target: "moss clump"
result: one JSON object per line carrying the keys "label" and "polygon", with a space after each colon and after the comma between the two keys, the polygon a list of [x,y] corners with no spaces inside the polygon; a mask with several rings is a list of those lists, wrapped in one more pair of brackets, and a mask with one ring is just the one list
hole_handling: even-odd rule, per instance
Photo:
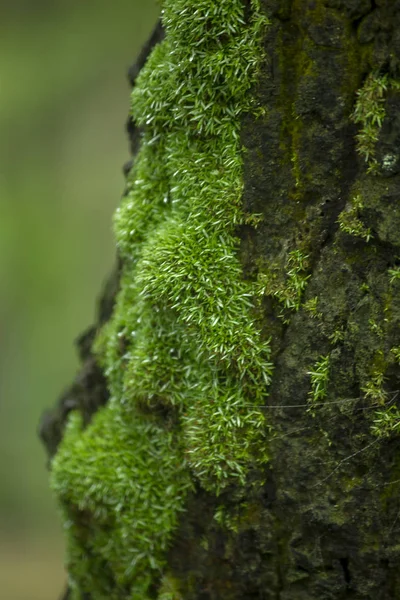
{"label": "moss clump", "polygon": [[371,427],[371,432],[378,437],[384,438],[399,434],[400,430],[400,409],[395,403],[399,394],[399,390],[389,391],[384,389],[385,377],[385,373],[387,368],[392,365],[400,365],[400,348],[396,346],[391,348],[386,361],[384,361],[384,357],[382,352],[380,353],[381,359],[381,366],[376,366],[371,380],[363,390],[367,397],[371,398],[377,404],[385,405],[383,409],[375,411],[373,417],[373,423]]}
{"label": "moss clump", "polygon": [[73,584],[73,582],[69,582],[71,583],[70,588],[70,596],[71,600],[82,600],[82,596],[79,591]]}
{"label": "moss clump", "polygon": [[357,93],[357,100],[352,117],[353,121],[360,125],[360,131],[356,136],[358,153],[363,156],[368,165],[368,173],[376,173],[379,166],[376,157],[375,147],[378,140],[380,129],[386,114],[385,106],[386,96],[388,89],[400,89],[400,83],[386,75],[382,75],[377,72],[373,72],[368,75],[363,86]]}
{"label": "moss clump", "polygon": [[175,578],[168,574],[163,577],[160,588],[158,600],[184,600],[179,590],[179,582]]}
{"label": "moss clump", "polygon": [[386,376],[385,375],[390,361],[394,361],[393,355],[389,353],[389,359],[385,358],[384,350],[380,349],[376,351],[371,365],[369,374],[365,381],[361,387],[361,390],[365,396],[371,403],[373,405],[381,405],[385,404],[388,398],[388,393],[384,388],[384,384],[386,380]]}
{"label": "moss clump", "polygon": [[389,437],[394,434],[398,434],[400,426],[400,411],[398,407],[393,405],[385,410],[381,411],[376,411],[374,417],[373,424],[371,428],[372,433],[379,437]]}
{"label": "moss clump", "polygon": [[292,312],[296,312],[301,308],[302,298],[311,274],[306,274],[309,267],[309,256],[305,254],[300,250],[294,250],[289,252],[283,272],[279,265],[273,265],[263,269],[259,272],[256,288],[258,295],[269,296],[274,298],[278,301],[280,306],[278,315],[287,325],[290,321],[290,316]]}
{"label": "moss clump", "polygon": [[[262,408],[272,373],[269,340],[263,340],[253,318],[254,288],[243,279],[237,249],[236,227],[258,218],[244,213],[240,204],[243,186],[240,129],[241,114],[254,108],[247,93],[255,81],[261,57],[261,32],[267,21],[257,0],[251,0],[249,8],[240,0],[216,3],[212,0],[164,0],[162,17],[167,38],[155,48],[137,81],[132,100],[134,119],[145,128],[142,146],[130,176],[128,193],[116,214],[115,225],[118,248],[124,263],[121,286],[112,320],[104,328],[96,341],[96,351],[106,373],[112,398],[108,406],[96,414],[88,428],[82,429],[79,415],[73,415],[53,465],[52,483],[62,505],[69,539],[69,568],[75,587],[97,598],[144,600],[161,578],[164,557],[193,476],[207,489],[217,494],[230,482],[244,482],[249,466],[269,460],[265,446],[265,422]],[[170,592],[161,588],[161,598]]]}
{"label": "moss clump", "polygon": [[394,284],[394,283],[399,281],[400,279],[400,268],[398,267],[397,267],[393,269],[389,269],[388,272],[390,280],[390,284]]}
{"label": "moss clump", "polygon": [[318,303],[319,301],[318,296],[314,296],[308,300],[303,304],[303,309],[309,313],[312,317],[318,319],[322,319],[322,313],[318,311]]}
{"label": "moss clump", "polygon": [[190,486],[190,480],[182,460],[182,452],[175,432],[166,430],[155,418],[143,420],[128,406],[122,407],[114,398],[107,407],[100,410],[91,426],[83,432],[80,414],[71,415],[66,431],[62,449],[53,462],[54,483],[65,508],[65,526],[68,536],[68,564],[73,581],[85,592],[92,591],[98,599],[116,599],[124,597],[133,575],[139,580],[145,589],[151,581],[153,569],[161,567],[170,531],[175,527],[179,513],[183,508],[186,491]]}
{"label": "moss clump", "polygon": [[340,213],[338,220],[338,223],[341,231],[350,235],[361,238],[368,242],[372,239],[372,234],[370,228],[365,227],[359,217],[359,213],[363,208],[363,203],[360,195],[356,195],[352,200],[350,206]]}
{"label": "moss clump", "polygon": [[325,356],[321,356],[319,360],[315,364],[313,370],[308,373],[311,379],[311,389],[308,395],[311,406],[313,406],[326,398],[327,394],[327,387],[329,382],[330,360],[330,356],[329,354]]}
{"label": "moss clump", "polygon": [[372,373],[372,374],[369,380],[361,387],[361,391],[365,394],[365,397],[369,399],[373,404],[384,404],[387,398],[387,393],[384,389],[383,386],[385,379],[384,373],[377,370]]}
{"label": "moss clump", "polygon": [[391,353],[395,361],[400,365],[400,347],[396,346],[391,348]]}

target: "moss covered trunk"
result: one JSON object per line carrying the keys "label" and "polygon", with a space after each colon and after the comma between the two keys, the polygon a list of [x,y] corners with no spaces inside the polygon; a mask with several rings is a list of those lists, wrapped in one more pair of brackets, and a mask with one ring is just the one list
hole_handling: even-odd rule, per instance
{"label": "moss covered trunk", "polygon": [[120,265],[103,295],[98,324],[79,340],[83,369],[54,412],[45,416],[41,432],[51,456],[52,485],[60,503],[66,529],[70,595],[74,600],[283,600],[400,599],[400,86],[400,1],[390,0],[164,0],[162,22],[131,75],[134,86],[129,130],[136,159],[127,168],[127,190],[114,220]]}

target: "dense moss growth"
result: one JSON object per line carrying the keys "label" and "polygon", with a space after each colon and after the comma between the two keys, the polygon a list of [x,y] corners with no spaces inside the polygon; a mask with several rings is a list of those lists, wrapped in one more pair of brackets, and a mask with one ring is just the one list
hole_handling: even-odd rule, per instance
{"label": "dense moss growth", "polygon": [[[244,483],[249,466],[267,462],[264,416],[258,405],[263,404],[272,372],[269,343],[257,329],[252,311],[255,289],[242,275],[236,231],[240,225],[257,223],[257,215],[244,213],[241,202],[243,182],[239,128],[241,114],[257,107],[248,97],[261,57],[260,37],[267,20],[254,0],[248,11],[241,0],[220,3],[165,0],[163,14],[166,39],[156,47],[139,76],[132,97],[133,117],[145,130],[140,151],[129,178],[127,194],[115,217],[117,244],[124,266],[113,318],[102,331],[95,345],[108,380],[111,400],[84,430],[78,416],[73,414],[52,467],[52,484],[63,506],[69,538],[69,569],[74,586],[98,599],[126,597],[143,600],[161,572],[167,547],[193,475],[203,487],[218,493],[232,480]],[[170,597],[163,590],[160,598]]]}
{"label": "dense moss growth", "polygon": [[167,37],[157,46],[140,75],[133,96],[133,115],[143,131],[142,147],[129,177],[127,194],[115,218],[117,242],[123,265],[120,286],[112,318],[96,338],[96,356],[107,378],[111,399],[88,424],[73,414],[53,466],[53,485],[61,502],[69,538],[69,568],[76,595],[85,599],[232,600],[348,600],[392,600],[399,597],[400,530],[399,525],[400,387],[400,91],[400,7],[389,0],[265,0],[255,1],[165,0],[163,18]]}
{"label": "dense moss growth", "polygon": [[[84,432],[78,414],[71,414],[61,449],[54,462],[54,482],[59,496],[68,508],[65,525],[68,535],[68,557],[73,585],[79,590],[93,592],[96,598],[144,597],[138,592],[144,593],[152,581],[154,571],[160,566],[170,533],[176,525],[190,482],[183,464],[180,443],[173,431],[168,431],[154,419],[141,420],[130,406],[122,406],[113,398],[106,408],[99,411],[90,426]],[[138,582],[137,591],[130,591],[132,577]],[[83,477],[82,463],[85,469]]]}
{"label": "dense moss growth", "polygon": [[[377,171],[379,164],[376,158],[376,151],[375,147],[378,140],[381,127],[386,114],[385,105],[386,98],[388,91],[392,89],[396,90],[400,90],[400,83],[386,74],[382,74],[378,72],[373,72],[368,75],[364,84],[357,93],[357,100],[352,117],[355,123],[359,124],[361,130],[356,134],[357,144],[357,150],[361,156],[363,156],[368,165],[368,172],[373,173]],[[383,168],[390,169],[394,158],[387,154]]]}

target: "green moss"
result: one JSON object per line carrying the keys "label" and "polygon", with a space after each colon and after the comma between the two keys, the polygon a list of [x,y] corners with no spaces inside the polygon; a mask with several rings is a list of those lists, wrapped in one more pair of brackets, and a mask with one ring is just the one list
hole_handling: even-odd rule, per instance
{"label": "green moss", "polygon": [[396,362],[400,365],[400,347],[395,346],[397,347],[391,347],[391,353],[393,356]]}
{"label": "green moss", "polygon": [[[247,501],[237,500],[237,502],[229,505],[223,504],[219,505],[214,515],[214,519],[225,531],[233,533],[237,535],[241,532],[245,531],[252,527],[256,527],[261,517],[260,511],[261,511],[260,505],[257,501],[245,500]],[[249,498],[250,494],[246,497]]]}
{"label": "green moss", "polygon": [[301,187],[302,177],[302,173],[300,161],[298,153],[295,148],[293,150],[291,159],[292,165],[292,173],[296,190],[293,196],[297,199],[300,195],[299,188]]}
{"label": "green moss", "polygon": [[165,574],[162,580],[159,592],[158,600],[183,600],[182,596],[179,589],[179,582],[173,577],[169,574]]}
{"label": "green moss", "polygon": [[215,521],[222,527],[226,529],[235,533],[238,533],[239,529],[239,517],[236,513],[235,515],[230,514],[225,505],[220,505],[217,509],[214,515]]}
{"label": "green moss", "polygon": [[293,89],[297,89],[306,87],[306,82],[317,77],[318,71],[315,63],[310,55],[310,48],[307,42],[303,47],[297,40],[289,44],[280,37],[276,50],[279,61],[282,78],[281,83],[279,107],[282,113],[281,148],[290,164],[293,181],[293,188],[288,196],[295,202],[301,201],[303,196],[305,179],[309,176],[307,167],[310,166],[305,163],[301,145],[302,136],[304,132],[304,122],[299,113],[301,102],[300,98],[293,102]]}
{"label": "green moss", "polygon": [[308,395],[312,411],[315,405],[325,399],[327,395],[327,387],[329,382],[330,362],[330,356],[329,354],[325,356],[321,356],[319,360],[315,364],[313,370],[308,373],[311,379],[311,389]]}
{"label": "green moss", "polygon": [[[262,54],[261,33],[267,22],[257,0],[252,0],[249,16],[241,0],[215,3],[211,0],[165,0],[162,14],[167,37],[154,50],[139,77],[132,98],[132,115],[145,129],[142,146],[129,179],[129,190],[115,216],[116,239],[124,268],[114,314],[97,339],[96,352],[106,374],[111,395],[109,405],[97,413],[88,427],[83,430],[79,415],[72,415],[52,470],[52,485],[62,505],[69,542],[68,557],[70,574],[77,587],[95,598],[145,600],[151,585],[160,580],[166,552],[193,478],[216,495],[231,482],[244,482],[249,466],[267,461],[265,433],[267,429],[262,410],[272,372],[269,341],[262,338],[254,319],[255,290],[252,284],[244,280],[238,256],[237,225],[256,222],[259,216],[245,214],[240,203],[243,187],[239,120],[245,111],[256,110],[248,90],[255,81]],[[159,598],[177,597],[162,584]]]}
{"label": "green moss", "polygon": [[381,437],[388,437],[394,434],[398,434],[400,431],[400,411],[398,407],[393,405],[385,410],[380,411],[376,411],[374,416],[373,423],[371,430],[376,436]]}
{"label": "green moss", "polygon": [[400,279],[400,268],[398,267],[397,267],[393,269],[389,269],[388,272],[390,280],[390,284],[394,284],[394,283],[399,281]]}
{"label": "green moss", "polygon": [[384,336],[384,332],[381,325],[377,323],[375,319],[374,318],[370,318],[368,322],[371,331],[376,334],[379,338],[383,338]]}
{"label": "green moss", "polygon": [[387,358],[385,358],[382,350],[377,356],[381,359],[376,362],[371,379],[363,389],[364,393],[376,403],[383,405],[383,409],[374,411],[371,428],[371,432],[378,437],[387,437],[400,434],[400,409],[394,403],[398,396],[398,391],[390,392],[384,389],[385,375],[387,368],[391,365],[400,365],[400,348],[396,346],[391,348]]}
{"label": "green moss", "polygon": [[291,313],[296,312],[300,309],[304,292],[307,286],[307,282],[311,275],[306,272],[309,268],[309,256],[298,250],[289,252],[283,272],[278,264],[265,267],[260,266],[257,283],[255,287],[257,295],[274,297],[280,305],[278,316],[282,319],[284,323],[289,323]]}
{"label": "green moss", "polygon": [[372,237],[372,234],[370,228],[366,228],[358,216],[363,207],[362,197],[359,194],[354,196],[349,206],[339,214],[338,223],[341,231],[350,235],[364,239],[368,243]]}
{"label": "green moss", "polygon": [[370,370],[369,376],[365,383],[361,386],[361,390],[365,395],[366,398],[370,400],[372,404],[385,404],[388,396],[387,392],[384,388],[385,376],[388,364],[384,353],[382,350],[378,350],[375,354]]}
{"label": "green moss", "polygon": [[334,330],[333,333],[328,336],[330,341],[333,345],[335,345],[340,342],[343,342],[345,338],[345,333],[344,328],[343,326]]}
{"label": "green moss", "polygon": [[380,372],[374,372],[369,380],[361,387],[361,391],[365,394],[365,397],[369,399],[374,403],[382,404],[386,402],[387,397],[387,393],[383,388],[383,384],[385,380],[384,374]]}
{"label": "green moss", "polygon": [[71,577],[84,592],[95,591],[97,599],[121,598],[133,575],[145,586],[151,581],[152,571],[161,568],[169,534],[176,525],[179,513],[183,509],[186,492],[190,486],[190,480],[182,458],[182,451],[177,434],[169,430],[154,417],[145,419],[130,408],[113,399],[108,406],[99,412],[91,426],[83,431],[80,415],[74,413],[70,419],[61,450],[53,461],[53,475],[57,493],[62,503],[69,541],[68,558]]}
{"label": "green moss", "polygon": [[314,318],[321,319],[323,315],[322,314],[322,313],[318,311],[318,303],[319,301],[318,296],[314,296],[308,300],[303,304],[303,308]]}
{"label": "green moss", "polygon": [[356,136],[358,153],[364,158],[368,165],[368,173],[376,173],[379,167],[376,157],[375,147],[378,140],[380,129],[386,113],[385,106],[386,96],[388,89],[400,89],[399,82],[386,75],[380,75],[378,71],[369,74],[363,86],[357,93],[357,100],[352,117],[353,121],[360,125],[360,131]]}
{"label": "green moss", "polygon": [[82,600],[82,597],[78,589],[73,587],[73,583],[71,581],[70,584],[70,596],[71,600]]}

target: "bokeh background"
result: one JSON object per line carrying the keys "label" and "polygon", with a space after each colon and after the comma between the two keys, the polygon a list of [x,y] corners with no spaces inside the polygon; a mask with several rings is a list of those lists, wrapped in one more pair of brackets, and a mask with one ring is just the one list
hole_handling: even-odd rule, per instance
{"label": "bokeh background", "polygon": [[4,600],[58,600],[64,584],[62,531],[48,484],[44,452],[36,436],[36,428],[41,412],[52,405],[60,393],[71,381],[77,368],[77,359],[73,344],[74,337],[93,321],[96,299],[114,261],[114,245],[111,227],[112,214],[118,203],[124,184],[121,167],[129,157],[124,126],[129,107],[129,89],[126,73],[156,21],[160,9],[155,0],[0,0],[0,597]]}

